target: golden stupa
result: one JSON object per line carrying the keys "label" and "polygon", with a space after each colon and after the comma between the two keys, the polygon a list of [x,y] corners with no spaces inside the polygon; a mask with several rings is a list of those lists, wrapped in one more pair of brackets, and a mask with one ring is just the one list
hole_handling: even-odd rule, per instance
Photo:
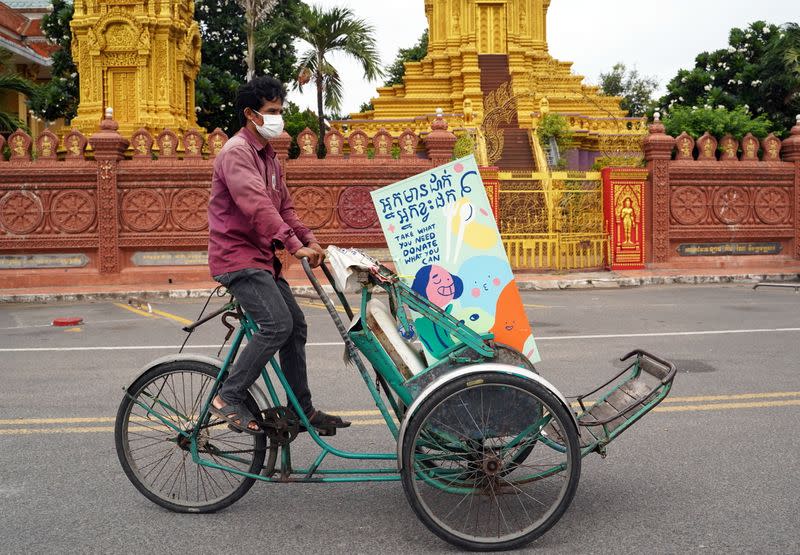
{"label": "golden stupa", "polygon": [[[564,114],[575,133],[576,148],[592,151],[606,150],[613,143],[614,149],[635,150],[645,130],[643,122],[626,118],[617,98],[600,95],[598,87],[584,85],[582,76],[571,74],[571,62],[556,61],[547,51],[547,16],[550,0],[424,0],[429,27],[429,52],[423,61],[407,63],[403,84],[379,88],[372,102],[374,110],[352,115],[348,126],[374,132],[383,127],[396,136],[407,128],[426,133],[437,108],[441,108],[451,123],[450,130],[485,125],[484,117],[513,105],[510,119],[513,126],[523,130],[533,129],[540,114],[548,111]],[[340,128],[346,121],[334,122]]]}

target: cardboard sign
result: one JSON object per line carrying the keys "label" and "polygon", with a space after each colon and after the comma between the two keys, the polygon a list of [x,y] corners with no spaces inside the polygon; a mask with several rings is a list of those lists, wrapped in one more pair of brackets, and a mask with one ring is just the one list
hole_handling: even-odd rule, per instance
{"label": "cardboard sign", "polygon": [[[468,156],[372,192],[372,198],[398,274],[419,294],[463,322],[478,333],[493,333],[497,342],[509,345],[523,353],[533,362],[538,362],[540,357],[508,259],[474,157]],[[455,341],[445,330],[419,314],[414,323],[415,330],[430,360],[439,358]]]}

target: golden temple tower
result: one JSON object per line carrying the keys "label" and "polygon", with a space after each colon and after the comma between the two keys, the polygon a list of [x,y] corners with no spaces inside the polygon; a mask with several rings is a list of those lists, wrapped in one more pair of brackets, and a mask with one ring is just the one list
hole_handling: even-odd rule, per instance
{"label": "golden temple tower", "polygon": [[71,27],[73,35],[72,54],[80,75],[80,100],[77,117],[71,123],[86,135],[96,131],[107,107],[113,108],[114,119],[119,123],[120,133],[128,136],[142,126],[155,135],[167,127],[177,132],[196,127],[194,84],[200,65],[200,37],[198,25],[193,19],[194,5],[193,0],[75,0]]}
{"label": "golden temple tower", "polygon": [[463,119],[467,128],[482,125],[487,112],[510,105],[514,106],[509,125],[525,133],[534,126],[537,117],[548,110],[565,115],[575,132],[577,148],[593,151],[603,150],[603,143],[621,134],[641,136],[646,132],[642,122],[620,122],[625,115],[619,106],[619,99],[601,95],[597,87],[584,85],[582,76],[571,74],[571,62],[560,62],[549,55],[547,41],[547,13],[551,0],[424,0],[429,27],[428,55],[420,62],[407,63],[403,84],[379,88],[378,97],[373,99],[374,111],[351,115],[351,126],[374,132],[383,127],[396,135],[406,127],[425,132],[434,111],[440,107],[455,120]]}

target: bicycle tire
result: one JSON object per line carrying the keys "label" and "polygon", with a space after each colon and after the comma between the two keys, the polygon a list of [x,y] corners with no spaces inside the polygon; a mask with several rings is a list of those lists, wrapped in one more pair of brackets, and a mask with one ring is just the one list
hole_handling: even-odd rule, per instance
{"label": "bicycle tire", "polygon": [[[195,420],[219,372],[219,368],[207,363],[187,360],[164,363],[147,370],[132,383],[119,407],[115,423],[115,444],[118,457],[125,474],[140,493],[158,505],[175,512],[188,513],[209,513],[221,510],[238,500],[251,488],[256,479],[194,463],[185,441],[181,443],[179,434],[142,409],[133,399],[152,401],[154,405],[169,402],[155,399],[169,396],[170,390],[176,399],[183,395],[181,416],[162,408],[162,412],[179,426],[188,428],[196,425]],[[199,451],[216,462],[241,469],[257,475],[263,466],[266,450],[266,436],[232,432],[226,424],[211,417],[206,427],[200,432]],[[151,459],[161,454],[161,459],[146,464],[133,455],[135,450],[160,449]],[[238,451],[251,454],[250,461],[233,464],[229,455]],[[159,479],[175,454],[179,455],[178,464],[164,480]],[[255,415],[259,409],[249,394],[245,405]],[[217,446],[240,447],[229,451],[220,450]],[[149,477],[164,461],[157,477]],[[132,442],[150,442],[137,445],[132,449]],[[194,469],[194,480],[190,476],[189,468]],[[169,492],[163,489],[172,481]]]}
{"label": "bicycle tire", "polygon": [[[427,528],[442,539],[460,548],[473,551],[498,551],[519,548],[541,536],[557,522],[568,508],[575,494],[580,476],[581,458],[577,432],[572,418],[553,394],[538,382],[514,375],[489,372],[464,376],[444,385],[421,404],[413,416],[405,433],[402,456],[402,483],[405,494],[414,512]],[[541,406],[545,416],[537,421],[527,420],[512,412],[511,425],[500,421],[507,416],[487,416],[483,409],[484,393],[495,396],[499,406],[519,408]],[[438,446],[441,456],[435,462],[442,468],[450,467],[450,474],[445,470],[433,470],[429,460],[420,460],[416,441],[430,442],[429,431],[435,429],[449,436],[449,441]],[[545,421],[560,428],[567,440],[564,453],[551,449],[539,440]],[[506,425],[521,432],[501,432],[516,437],[533,426],[530,443],[527,438],[517,446],[526,453],[518,459],[505,446],[514,445],[496,430]],[[479,459],[463,454],[474,441],[473,426],[484,438]],[[512,530],[509,521],[524,521],[518,530]],[[480,394],[481,418],[473,409]],[[466,476],[472,476],[472,486],[465,487]],[[533,504],[520,494],[536,500],[543,508]],[[509,509],[506,517],[502,508],[503,500]],[[432,457],[429,450],[424,454],[427,459]],[[514,418],[520,420],[515,429]],[[496,448],[486,449],[494,442]]]}

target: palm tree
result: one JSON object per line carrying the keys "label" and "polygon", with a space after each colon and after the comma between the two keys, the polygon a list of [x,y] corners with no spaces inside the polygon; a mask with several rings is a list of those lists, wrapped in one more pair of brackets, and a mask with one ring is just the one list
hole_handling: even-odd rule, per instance
{"label": "palm tree", "polygon": [[782,31],[786,44],[786,50],[784,54],[784,60],[788,69],[796,78],[800,78],[800,26],[796,23],[789,23],[784,25]]}
{"label": "palm tree", "polygon": [[[0,94],[7,92],[14,92],[23,94],[29,97],[32,96],[35,90],[35,85],[31,82],[19,75],[6,70],[10,57],[10,53],[4,50],[0,50],[0,68],[4,68],[0,75]],[[20,127],[26,128],[25,124],[22,122],[11,113],[0,111],[0,131],[13,131]]]}
{"label": "palm tree", "polygon": [[334,7],[326,11],[316,6],[302,5],[299,16],[297,36],[310,47],[300,58],[298,70],[298,85],[302,91],[302,86],[311,80],[315,83],[317,95],[317,112],[320,132],[319,151],[321,156],[324,148],[322,138],[325,132],[324,119],[324,109],[327,108],[333,112],[339,112],[343,95],[342,85],[338,71],[326,57],[333,52],[342,53],[356,60],[362,67],[366,78],[371,81],[383,76],[373,34],[374,28],[361,19],[357,19],[351,10],[347,8]]}
{"label": "palm tree", "polygon": [[264,21],[272,10],[277,6],[279,0],[237,0],[238,5],[245,11],[245,29],[247,40],[246,62],[248,69],[246,80],[250,81],[255,75],[256,70],[255,65],[255,36],[258,25]]}

